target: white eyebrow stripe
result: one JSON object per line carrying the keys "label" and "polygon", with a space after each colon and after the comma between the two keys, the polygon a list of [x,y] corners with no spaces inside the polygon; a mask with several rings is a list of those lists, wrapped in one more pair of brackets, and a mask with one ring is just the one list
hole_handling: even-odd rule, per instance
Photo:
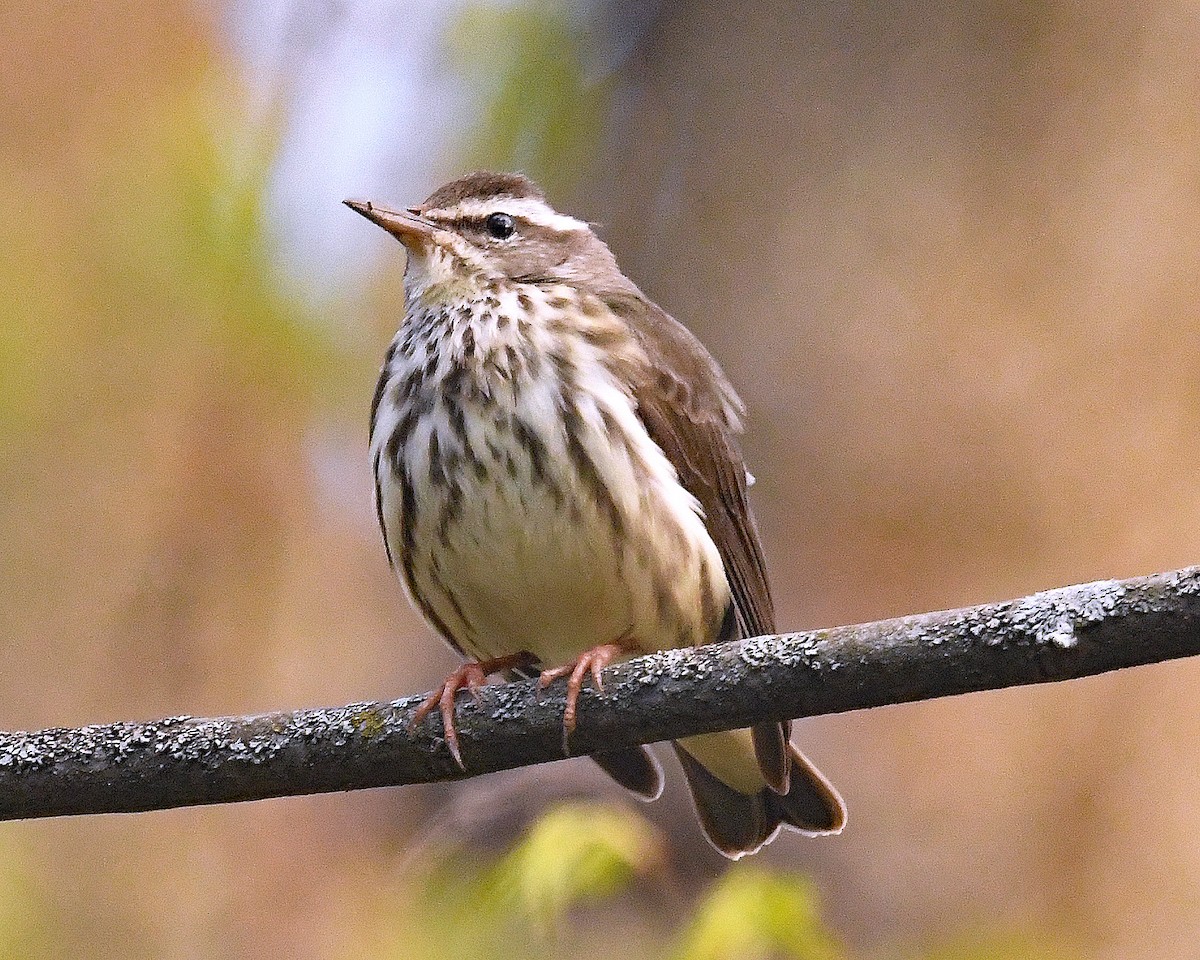
{"label": "white eyebrow stripe", "polygon": [[465,200],[451,207],[427,212],[435,215],[436,219],[482,219],[494,213],[505,213],[522,218],[535,225],[558,231],[585,231],[589,229],[587,224],[575,218],[556,212],[545,202],[531,198],[501,198],[485,200]]}

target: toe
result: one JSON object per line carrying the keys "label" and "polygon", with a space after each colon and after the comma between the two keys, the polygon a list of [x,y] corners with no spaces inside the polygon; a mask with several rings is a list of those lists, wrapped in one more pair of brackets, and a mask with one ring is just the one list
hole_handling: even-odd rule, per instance
{"label": "toe", "polygon": [[480,690],[486,683],[486,675],[481,666],[475,664],[466,666],[465,683],[471,694],[476,701],[481,700]]}
{"label": "toe", "polygon": [[443,734],[448,749],[459,768],[465,770],[462,758],[455,726],[454,709],[454,700],[455,688],[447,684],[440,699],[440,711],[443,723]]}
{"label": "toe", "polygon": [[429,696],[418,706],[410,720],[408,725],[410,730],[415,729],[426,716],[438,705],[441,695],[441,690],[439,689]]}

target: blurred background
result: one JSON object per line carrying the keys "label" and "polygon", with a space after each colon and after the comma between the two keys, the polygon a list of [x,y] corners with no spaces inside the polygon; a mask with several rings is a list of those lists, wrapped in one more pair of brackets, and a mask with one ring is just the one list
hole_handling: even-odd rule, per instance
{"label": "blurred background", "polygon": [[[416,203],[441,182],[480,165],[523,170],[542,180],[555,204],[597,222],[629,275],[709,344],[747,400],[755,498],[783,626],[800,629],[1007,598],[1055,585],[1166,570],[1197,561],[1200,515],[1200,9],[1194,2],[876,3],[367,0],[24,2],[0,2],[0,644],[0,727],[15,728],[334,704],[428,690],[455,662],[406,605],[385,561],[370,503],[365,424],[378,363],[401,315],[402,249],[339,204],[347,196]],[[841,838],[780,840],[747,869],[732,869],[705,846],[677,781],[655,807],[635,806],[582,761],[456,784],[117,817],[0,825],[0,956],[7,958],[504,957],[1156,958],[1193,956],[1200,923],[1200,719],[1197,663],[1181,662],[1099,678],[806,721],[797,736],[848,798],[852,820]]]}

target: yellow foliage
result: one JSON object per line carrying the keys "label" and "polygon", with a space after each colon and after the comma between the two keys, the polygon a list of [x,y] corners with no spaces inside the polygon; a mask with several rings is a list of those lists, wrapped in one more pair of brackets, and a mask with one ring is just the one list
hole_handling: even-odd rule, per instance
{"label": "yellow foliage", "polygon": [[660,842],[647,821],[626,811],[596,804],[574,804],[556,805],[532,825],[523,839],[492,869],[486,886],[499,898],[512,900],[527,916],[545,930],[558,923],[575,904],[612,895],[636,875],[653,867],[660,860]]}
{"label": "yellow foliage", "polygon": [[672,960],[765,960],[778,957],[793,960],[841,960],[846,956],[819,918],[817,898],[812,884],[804,878],[747,866],[739,866],[730,869],[704,900],[684,933],[681,943]]}

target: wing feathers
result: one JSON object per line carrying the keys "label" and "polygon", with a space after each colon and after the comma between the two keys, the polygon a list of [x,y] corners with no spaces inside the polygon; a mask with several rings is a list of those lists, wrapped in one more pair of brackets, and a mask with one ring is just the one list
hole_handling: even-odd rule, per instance
{"label": "wing feathers", "polygon": [[623,292],[607,296],[604,302],[629,324],[651,360],[651,367],[633,387],[641,417],[652,437],[678,471],[681,483],[698,499],[704,511],[707,525],[721,555],[732,590],[742,636],[772,633],[775,626],[773,605],[756,527],[747,498],[747,475],[738,439],[741,428],[742,403],[711,356],[688,329],[643,297]]}
{"label": "wing feathers", "polygon": [[[606,299],[609,306],[629,324],[649,357],[651,367],[633,387],[639,414],[652,438],[675,467],[683,486],[698,500],[704,512],[707,527],[720,553],[732,594],[737,636],[744,637],[773,633],[775,629],[774,610],[757,530],[747,498],[747,474],[737,437],[741,430],[742,403],[713,359],[694,335],[662,310],[640,296],[620,292]],[[789,791],[791,766],[787,746],[788,724],[770,723],[753,728],[756,755],[765,780],[780,795]]]}

